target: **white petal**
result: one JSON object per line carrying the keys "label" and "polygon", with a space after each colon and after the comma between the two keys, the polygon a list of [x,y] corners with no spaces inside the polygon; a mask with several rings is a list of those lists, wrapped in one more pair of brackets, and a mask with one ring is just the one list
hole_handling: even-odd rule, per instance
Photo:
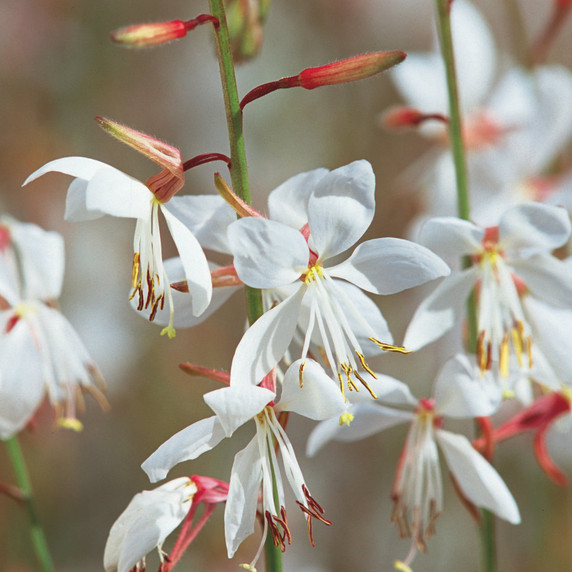
{"label": "white petal", "polygon": [[197,422],[178,432],[164,443],[142,463],[141,467],[147,474],[152,483],[164,478],[173,466],[181,462],[194,459],[215,447],[225,436],[224,429],[215,415]]}
{"label": "white petal", "polygon": [[9,226],[12,240],[17,249],[17,253],[20,259],[20,270],[22,274],[23,291],[22,298],[28,298],[46,300],[51,298],[56,299],[60,296],[64,272],[64,243],[63,238],[58,232],[46,231],[34,224],[14,223]]}
{"label": "white petal", "polygon": [[479,253],[482,249],[482,241],[484,234],[484,230],[471,222],[460,219],[456,217],[437,217],[427,221],[421,229],[420,242],[441,256],[445,257]]}
{"label": "white petal", "polygon": [[437,440],[442,449],[450,470],[464,495],[477,506],[485,508],[493,512],[499,517],[514,524],[520,523],[520,515],[515,500],[497,471],[474,449],[466,437],[443,430],[436,430],[436,436]]}
{"label": "white petal", "polygon": [[319,256],[323,260],[341,253],[357,242],[371,224],[375,208],[375,178],[371,165],[364,159],[332,171],[320,179],[308,202],[308,220],[310,232],[310,246]]}
{"label": "white petal", "polygon": [[529,256],[544,251],[550,251],[563,245],[567,242],[571,231],[571,225],[569,216],[566,210],[562,208],[538,203],[525,203],[512,208],[505,212],[499,221],[499,244],[505,251],[520,250],[520,256]]}
{"label": "white petal", "polygon": [[476,377],[474,366],[464,354],[458,354],[453,358],[448,360],[439,373],[436,381],[434,394],[435,402],[435,410],[441,415],[457,418],[469,418],[489,416],[496,410],[503,395],[499,394],[497,400],[493,400],[490,395]]}
{"label": "white petal", "polygon": [[89,182],[83,179],[77,178],[70,183],[66,196],[65,211],[64,216],[65,220],[75,222],[94,220],[103,216],[106,213],[93,209],[88,211],[86,203],[86,195]]}
{"label": "white petal", "polygon": [[319,168],[314,170],[296,175],[290,178],[275,189],[269,194],[268,201],[268,206],[270,219],[280,222],[298,230],[308,223],[307,206],[309,198],[314,189],[318,183],[329,171],[323,168]]}
{"label": "white petal", "polygon": [[346,407],[343,397],[336,384],[314,360],[309,359],[304,362],[303,377],[303,384],[301,388],[299,372],[303,360],[297,360],[291,364],[285,375],[282,388],[282,392],[278,406],[278,410],[292,411],[314,420],[323,420],[342,413]]}
{"label": "white petal", "polygon": [[348,412],[355,416],[349,427],[345,425],[340,426],[338,416],[319,423],[311,433],[308,440],[306,452],[308,456],[312,456],[329,441],[333,440],[345,442],[356,441],[370,436],[401,423],[413,420],[413,413],[389,408],[370,402],[365,402],[349,408]]}
{"label": "white petal", "polygon": [[367,241],[359,245],[348,259],[336,266],[328,269],[330,275],[345,279],[363,289],[373,293],[387,295],[396,293],[425,283],[429,281],[449,274],[450,270],[443,260],[426,248],[406,240],[394,238],[380,238]]}
{"label": "white petal", "polygon": [[404,342],[405,347],[411,350],[416,350],[436,340],[453,327],[464,313],[466,301],[476,282],[476,271],[474,267],[465,271],[452,274],[442,282],[436,288],[421,304],[417,309],[406,331]]}
{"label": "white petal", "polygon": [[168,210],[192,232],[203,248],[223,253],[231,253],[227,237],[228,226],[237,220],[236,212],[218,195],[190,195],[180,196],[176,195],[167,204]]}
{"label": "white petal", "polygon": [[[416,406],[418,401],[412,394],[408,386],[404,383],[390,376],[382,374],[376,372],[376,379],[368,379],[367,381],[369,386],[376,395],[378,403],[387,403],[393,405],[405,405]],[[360,393],[352,392],[347,395],[352,403],[359,403],[364,401],[371,402],[371,395],[367,392],[360,389]]]}
{"label": "white petal", "polygon": [[228,557],[232,558],[234,554],[244,539],[253,533],[259,494],[262,480],[262,463],[260,458],[257,440],[255,436],[250,442],[245,449],[236,454],[232,468],[224,519],[225,523],[225,534]]}
{"label": "white petal", "polygon": [[234,257],[234,262],[239,278],[246,284],[255,288],[271,288],[283,286],[297,280],[308,265],[309,259],[309,252],[307,244],[301,233],[283,224],[265,219],[251,217],[241,219],[229,226],[228,235]]}
{"label": "white petal", "polygon": [[572,270],[560,260],[547,253],[541,253],[524,260],[511,261],[511,267],[519,277],[523,279],[533,295],[550,303],[565,308],[572,308]]}
{"label": "white petal", "polygon": [[212,295],[212,283],[210,271],[206,257],[199,243],[187,227],[173,216],[169,211],[168,206],[163,206],[162,211],[180,256],[192,301],[192,311],[195,316],[201,315],[209,305]]}
{"label": "white petal", "polygon": [[97,160],[81,157],[66,157],[49,162],[30,175],[23,184],[24,186],[49,172],[57,172],[65,174],[85,180],[90,180],[99,170],[111,168],[106,164]]}
{"label": "white petal", "polygon": [[237,428],[249,420],[262,411],[267,404],[275,398],[275,393],[268,389],[252,385],[242,385],[237,387],[227,387],[217,390],[212,391],[204,395],[204,400],[215,413],[217,417],[224,429],[227,437],[231,436]]}
{"label": "white petal", "polygon": [[8,439],[22,429],[32,417],[39,406],[45,394],[45,386],[43,381],[41,359],[34,341],[34,337],[25,320],[20,319],[10,332],[0,337],[0,439]]}
{"label": "white petal", "polygon": [[244,334],[236,349],[231,368],[231,384],[236,385],[250,384],[257,385],[283,357],[294,335],[297,324],[299,311],[306,289],[302,284],[298,291],[272,309],[263,314]]}

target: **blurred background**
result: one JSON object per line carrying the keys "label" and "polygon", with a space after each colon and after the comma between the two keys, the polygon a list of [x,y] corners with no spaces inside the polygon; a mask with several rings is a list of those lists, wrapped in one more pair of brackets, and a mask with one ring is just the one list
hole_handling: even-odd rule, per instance
{"label": "blurred background", "polygon": [[[68,177],[51,173],[23,190],[20,185],[30,173],[52,159],[76,154],[104,161],[143,181],[157,170],[151,162],[107,136],[92,119],[101,114],[180,147],[184,160],[203,152],[228,152],[223,104],[210,27],[199,27],[185,39],[155,50],[133,51],[111,45],[109,31],[132,23],[190,18],[208,11],[207,1],[1,0],[0,7],[0,205],[2,212],[64,234],[68,254],[62,307],[106,377],[111,411],[103,412],[89,399],[82,433],[54,430],[49,410],[41,411],[34,428],[20,436],[58,572],[102,571],[102,555],[109,528],[136,492],[151,486],[138,465],[172,434],[210,413],[201,396],[216,387],[211,381],[187,377],[177,366],[185,361],[228,370],[245,321],[243,298],[238,294],[206,323],[192,330],[179,330],[174,341],[159,336],[160,328],[139,318],[128,306],[134,222],[108,218],[80,224],[65,223],[63,216]],[[363,82],[308,91],[294,89],[277,92],[245,108],[245,136],[254,204],[264,212],[266,194],[291,175],[319,167],[335,168],[361,158],[369,159],[377,176],[377,215],[366,236],[404,236],[407,223],[420,210],[418,198],[401,174],[431,146],[415,133],[386,133],[380,126],[379,113],[400,101],[388,73]],[[289,427],[308,484],[334,524],[329,529],[315,525],[316,549],[309,547],[303,518],[292,506],[289,515],[295,541],[285,555],[285,570],[328,572],[391,570],[394,559],[405,557],[409,547],[390,523],[390,487],[405,433],[404,426],[352,445],[331,445],[311,460],[302,454],[311,423],[292,418]],[[273,0],[260,57],[237,68],[239,90],[243,95],[256,85],[312,67],[363,52],[396,49],[419,51],[431,49],[434,5],[427,0]],[[496,464],[520,506],[523,522],[519,527],[498,523],[500,571],[572,570],[572,492],[549,483],[534,461],[529,438],[525,437],[499,449]],[[478,570],[478,531],[446,482],[445,507],[427,554],[416,559],[415,572]],[[225,572],[250,559],[258,544],[258,535],[245,542],[234,562],[226,559],[221,506],[179,566],[181,571]],[[35,570],[24,512],[9,499],[0,496],[0,571],[25,572]],[[374,361],[374,368],[410,382],[419,396],[429,394],[440,354],[432,347],[409,357],[389,355]],[[202,474],[228,480],[233,456],[253,434],[250,426],[196,461],[178,466],[170,475]],[[428,289],[378,300],[398,343],[415,308]],[[506,2],[483,0],[476,2],[493,29],[501,58],[508,61],[513,44]],[[535,38],[547,18],[553,2],[548,0],[514,0],[525,16],[525,39]],[[212,176],[222,165],[206,165],[189,172],[183,193],[215,193]],[[572,27],[566,25],[548,59],[572,67]],[[0,447],[0,481],[14,482],[4,450]],[[152,556],[147,569],[155,570]]]}

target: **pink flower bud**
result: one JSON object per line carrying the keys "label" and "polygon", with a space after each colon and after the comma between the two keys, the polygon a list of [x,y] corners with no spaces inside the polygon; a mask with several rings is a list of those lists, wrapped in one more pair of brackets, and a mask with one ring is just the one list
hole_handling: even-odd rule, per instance
{"label": "pink flower bud", "polygon": [[390,51],[359,55],[322,66],[303,70],[297,77],[300,86],[306,89],[312,89],[323,86],[350,82],[364,79],[386,70],[403,61],[407,55],[401,51]]}
{"label": "pink flower bud", "polygon": [[128,47],[134,47],[138,48],[158,45],[184,37],[187,33],[187,26],[185,22],[180,20],[175,20],[170,22],[161,22],[135,25],[118,29],[110,34],[112,41]]}
{"label": "pink flower bud", "polygon": [[438,114],[426,114],[415,108],[404,106],[398,106],[388,109],[381,118],[381,122],[382,126],[388,129],[399,129],[417,127],[422,123],[428,120],[436,120],[447,124],[448,120],[445,116]]}

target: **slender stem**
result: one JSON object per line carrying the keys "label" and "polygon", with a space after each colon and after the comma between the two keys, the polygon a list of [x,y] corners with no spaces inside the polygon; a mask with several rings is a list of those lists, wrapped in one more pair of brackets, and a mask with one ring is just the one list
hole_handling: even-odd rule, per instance
{"label": "slender stem", "polygon": [[[451,28],[450,11],[453,0],[435,0],[438,18],[441,49],[445,67],[449,102],[450,124],[450,138],[457,183],[458,213],[459,218],[470,221],[470,210],[468,176],[462,133],[462,124],[456,74]],[[481,564],[483,572],[497,572],[496,561],[495,518],[489,511],[483,510],[480,533],[482,552],[482,560]],[[478,335],[475,294],[473,291],[467,303],[468,331],[468,350],[473,353],[476,351]],[[472,263],[469,257],[465,257],[463,261],[463,267],[467,269]]]}
{"label": "slender stem", "polygon": [[31,483],[26,465],[17,437],[14,436],[5,442],[7,449],[16,477],[19,486],[22,492],[30,523],[30,533],[35,552],[43,572],[54,572],[54,568],[45,536],[39,522],[33,497],[33,493]]}
{"label": "slender stem", "polygon": [[[219,25],[215,27],[215,40],[220,69],[229,137],[231,162],[230,170],[233,192],[246,203],[251,204],[246,157],[243,132],[243,117],[237,87],[231,48],[223,0],[209,0],[211,14],[218,19]],[[273,544],[272,535],[267,534],[265,545],[266,572],[282,572],[282,564],[280,548]],[[246,286],[246,295],[248,319],[250,324],[254,323],[263,313],[261,291]]]}
{"label": "slender stem", "polygon": [[[251,203],[243,130],[243,117],[238,94],[231,48],[223,0],[209,0],[212,15],[217,18],[219,25],[215,27],[215,40],[220,69],[229,137],[231,162],[230,172],[233,190],[238,196],[248,204]],[[246,286],[247,311],[248,319],[251,324],[262,315],[263,309],[260,291]]]}

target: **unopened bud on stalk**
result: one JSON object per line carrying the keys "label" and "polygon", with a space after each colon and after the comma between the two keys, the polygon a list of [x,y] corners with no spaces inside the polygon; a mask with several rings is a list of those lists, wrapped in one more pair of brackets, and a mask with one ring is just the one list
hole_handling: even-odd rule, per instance
{"label": "unopened bud on stalk", "polygon": [[396,65],[405,59],[406,55],[403,51],[390,51],[373,53],[360,55],[317,67],[305,69],[297,75],[284,78],[258,86],[248,93],[241,102],[241,108],[252,101],[279,89],[298,87],[310,90],[318,87],[351,82],[371,77]]}
{"label": "unopened bud on stalk", "polygon": [[217,26],[219,21],[211,15],[200,15],[195,18],[187,21],[177,20],[166,22],[160,22],[144,24],[138,24],[118,29],[110,34],[112,41],[126,47],[139,48],[151,47],[169,42],[184,37],[190,31],[199,25],[210,22]]}
{"label": "unopened bud on stalk", "polygon": [[253,58],[260,52],[264,37],[264,32],[263,28],[269,11],[271,0],[251,0],[247,2],[243,0],[225,0],[226,17],[229,33],[233,58],[236,63],[240,63]]}
{"label": "unopened bud on stalk", "polygon": [[413,107],[401,106],[397,106],[389,109],[381,115],[381,124],[384,128],[391,129],[398,129],[418,127],[422,123],[428,120],[436,120],[444,123],[448,123],[448,118],[441,114],[426,114]]}

